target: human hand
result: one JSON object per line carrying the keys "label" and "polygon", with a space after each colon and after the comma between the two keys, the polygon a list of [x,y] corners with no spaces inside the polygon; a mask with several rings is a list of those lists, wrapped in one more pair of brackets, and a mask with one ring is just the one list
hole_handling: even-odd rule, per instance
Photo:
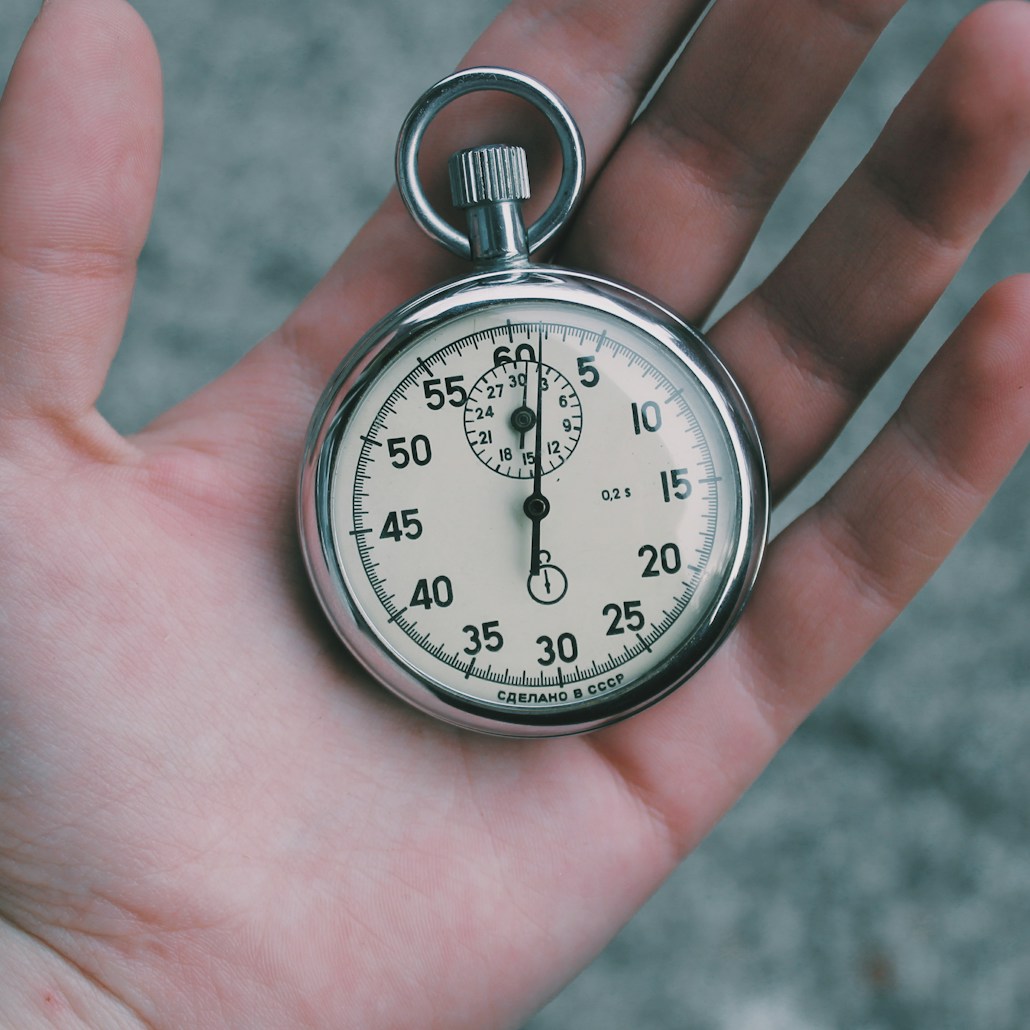
{"label": "human hand", "polygon": [[[52,0],[19,63],[0,112],[0,504],[0,668],[0,925],[1,1015],[19,1027],[65,1003],[95,1026],[141,1019],[159,1025],[505,1025],[533,1009],[586,961],[747,785],[798,721],[849,667],[935,567],[1019,454],[1027,438],[1027,284],[1007,282],[980,304],[920,380],[899,416],[828,498],[774,544],[751,606],[732,641],[686,689],[630,722],[588,738],[525,744],[473,738],[408,712],[364,679],[328,636],[300,574],[292,523],[294,470],[311,406],[344,346],[385,310],[450,270],[391,200],[299,312],[232,372],[129,441],[116,437],[92,408],[121,329],[157,173],[157,79],[151,47],[129,10],[111,0]],[[808,467],[935,298],[1027,164],[1026,9],[1012,3],[985,10],[959,32],[887,131],[878,149],[769,283],[714,327],[710,336],[748,390],[763,426],[778,495]],[[827,13],[767,11],[767,22],[723,4],[660,98],[658,112],[619,145],[559,259],[631,280],[699,320],[745,251],[764,208],[889,11],[881,4],[864,30]],[[555,17],[549,50],[519,4],[478,44],[471,61],[515,64],[555,87],[580,119],[596,169],[617,143],[651,72],[690,19],[689,10],[622,10],[585,2],[578,17]],[[771,42],[820,38],[800,76],[796,54]],[[647,156],[664,174],[633,190]],[[684,211],[682,231],[668,233],[669,211]],[[662,209],[662,231],[647,232],[647,217]]]}

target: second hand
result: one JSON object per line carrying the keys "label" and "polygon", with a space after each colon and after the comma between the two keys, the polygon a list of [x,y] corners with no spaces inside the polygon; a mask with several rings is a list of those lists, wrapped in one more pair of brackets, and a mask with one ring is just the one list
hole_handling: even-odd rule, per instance
{"label": "second hand", "polygon": [[530,579],[539,574],[541,566],[541,521],[549,514],[550,506],[548,500],[541,492],[542,470],[542,404],[543,386],[542,331],[538,339],[537,357],[538,373],[536,396],[536,415],[534,449],[533,491],[524,504],[524,512],[532,523],[531,546]]}

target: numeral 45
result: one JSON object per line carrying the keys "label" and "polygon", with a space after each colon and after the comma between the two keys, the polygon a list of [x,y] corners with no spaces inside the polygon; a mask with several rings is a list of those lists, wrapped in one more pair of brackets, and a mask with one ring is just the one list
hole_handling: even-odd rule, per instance
{"label": "numeral 45", "polygon": [[409,539],[418,539],[423,533],[423,524],[418,518],[419,508],[388,512],[379,539],[392,539],[396,542],[400,541],[403,536]]}

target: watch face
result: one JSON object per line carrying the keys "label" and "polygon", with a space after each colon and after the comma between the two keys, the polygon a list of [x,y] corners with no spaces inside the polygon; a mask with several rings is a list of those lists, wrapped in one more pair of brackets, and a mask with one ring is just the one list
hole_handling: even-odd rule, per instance
{"label": "watch face", "polygon": [[614,289],[568,275],[558,284],[483,284],[411,309],[366,345],[366,359],[334,384],[315,436],[302,494],[312,499],[319,542],[307,552],[324,607],[356,654],[386,684],[419,706],[456,723],[504,733],[559,733],[591,728],[635,711],[673,688],[708,655],[733,622],[752,582],[765,534],[764,470],[749,418],[732,383],[692,332]]}

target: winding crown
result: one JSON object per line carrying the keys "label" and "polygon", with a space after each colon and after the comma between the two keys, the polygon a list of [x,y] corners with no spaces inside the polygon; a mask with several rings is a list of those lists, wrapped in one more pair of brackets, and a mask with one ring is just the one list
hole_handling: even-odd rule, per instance
{"label": "winding crown", "polygon": [[464,209],[485,203],[521,200],[529,199],[530,191],[526,152],[522,147],[500,144],[494,144],[460,151],[452,155],[448,163],[452,200],[455,208]]}

